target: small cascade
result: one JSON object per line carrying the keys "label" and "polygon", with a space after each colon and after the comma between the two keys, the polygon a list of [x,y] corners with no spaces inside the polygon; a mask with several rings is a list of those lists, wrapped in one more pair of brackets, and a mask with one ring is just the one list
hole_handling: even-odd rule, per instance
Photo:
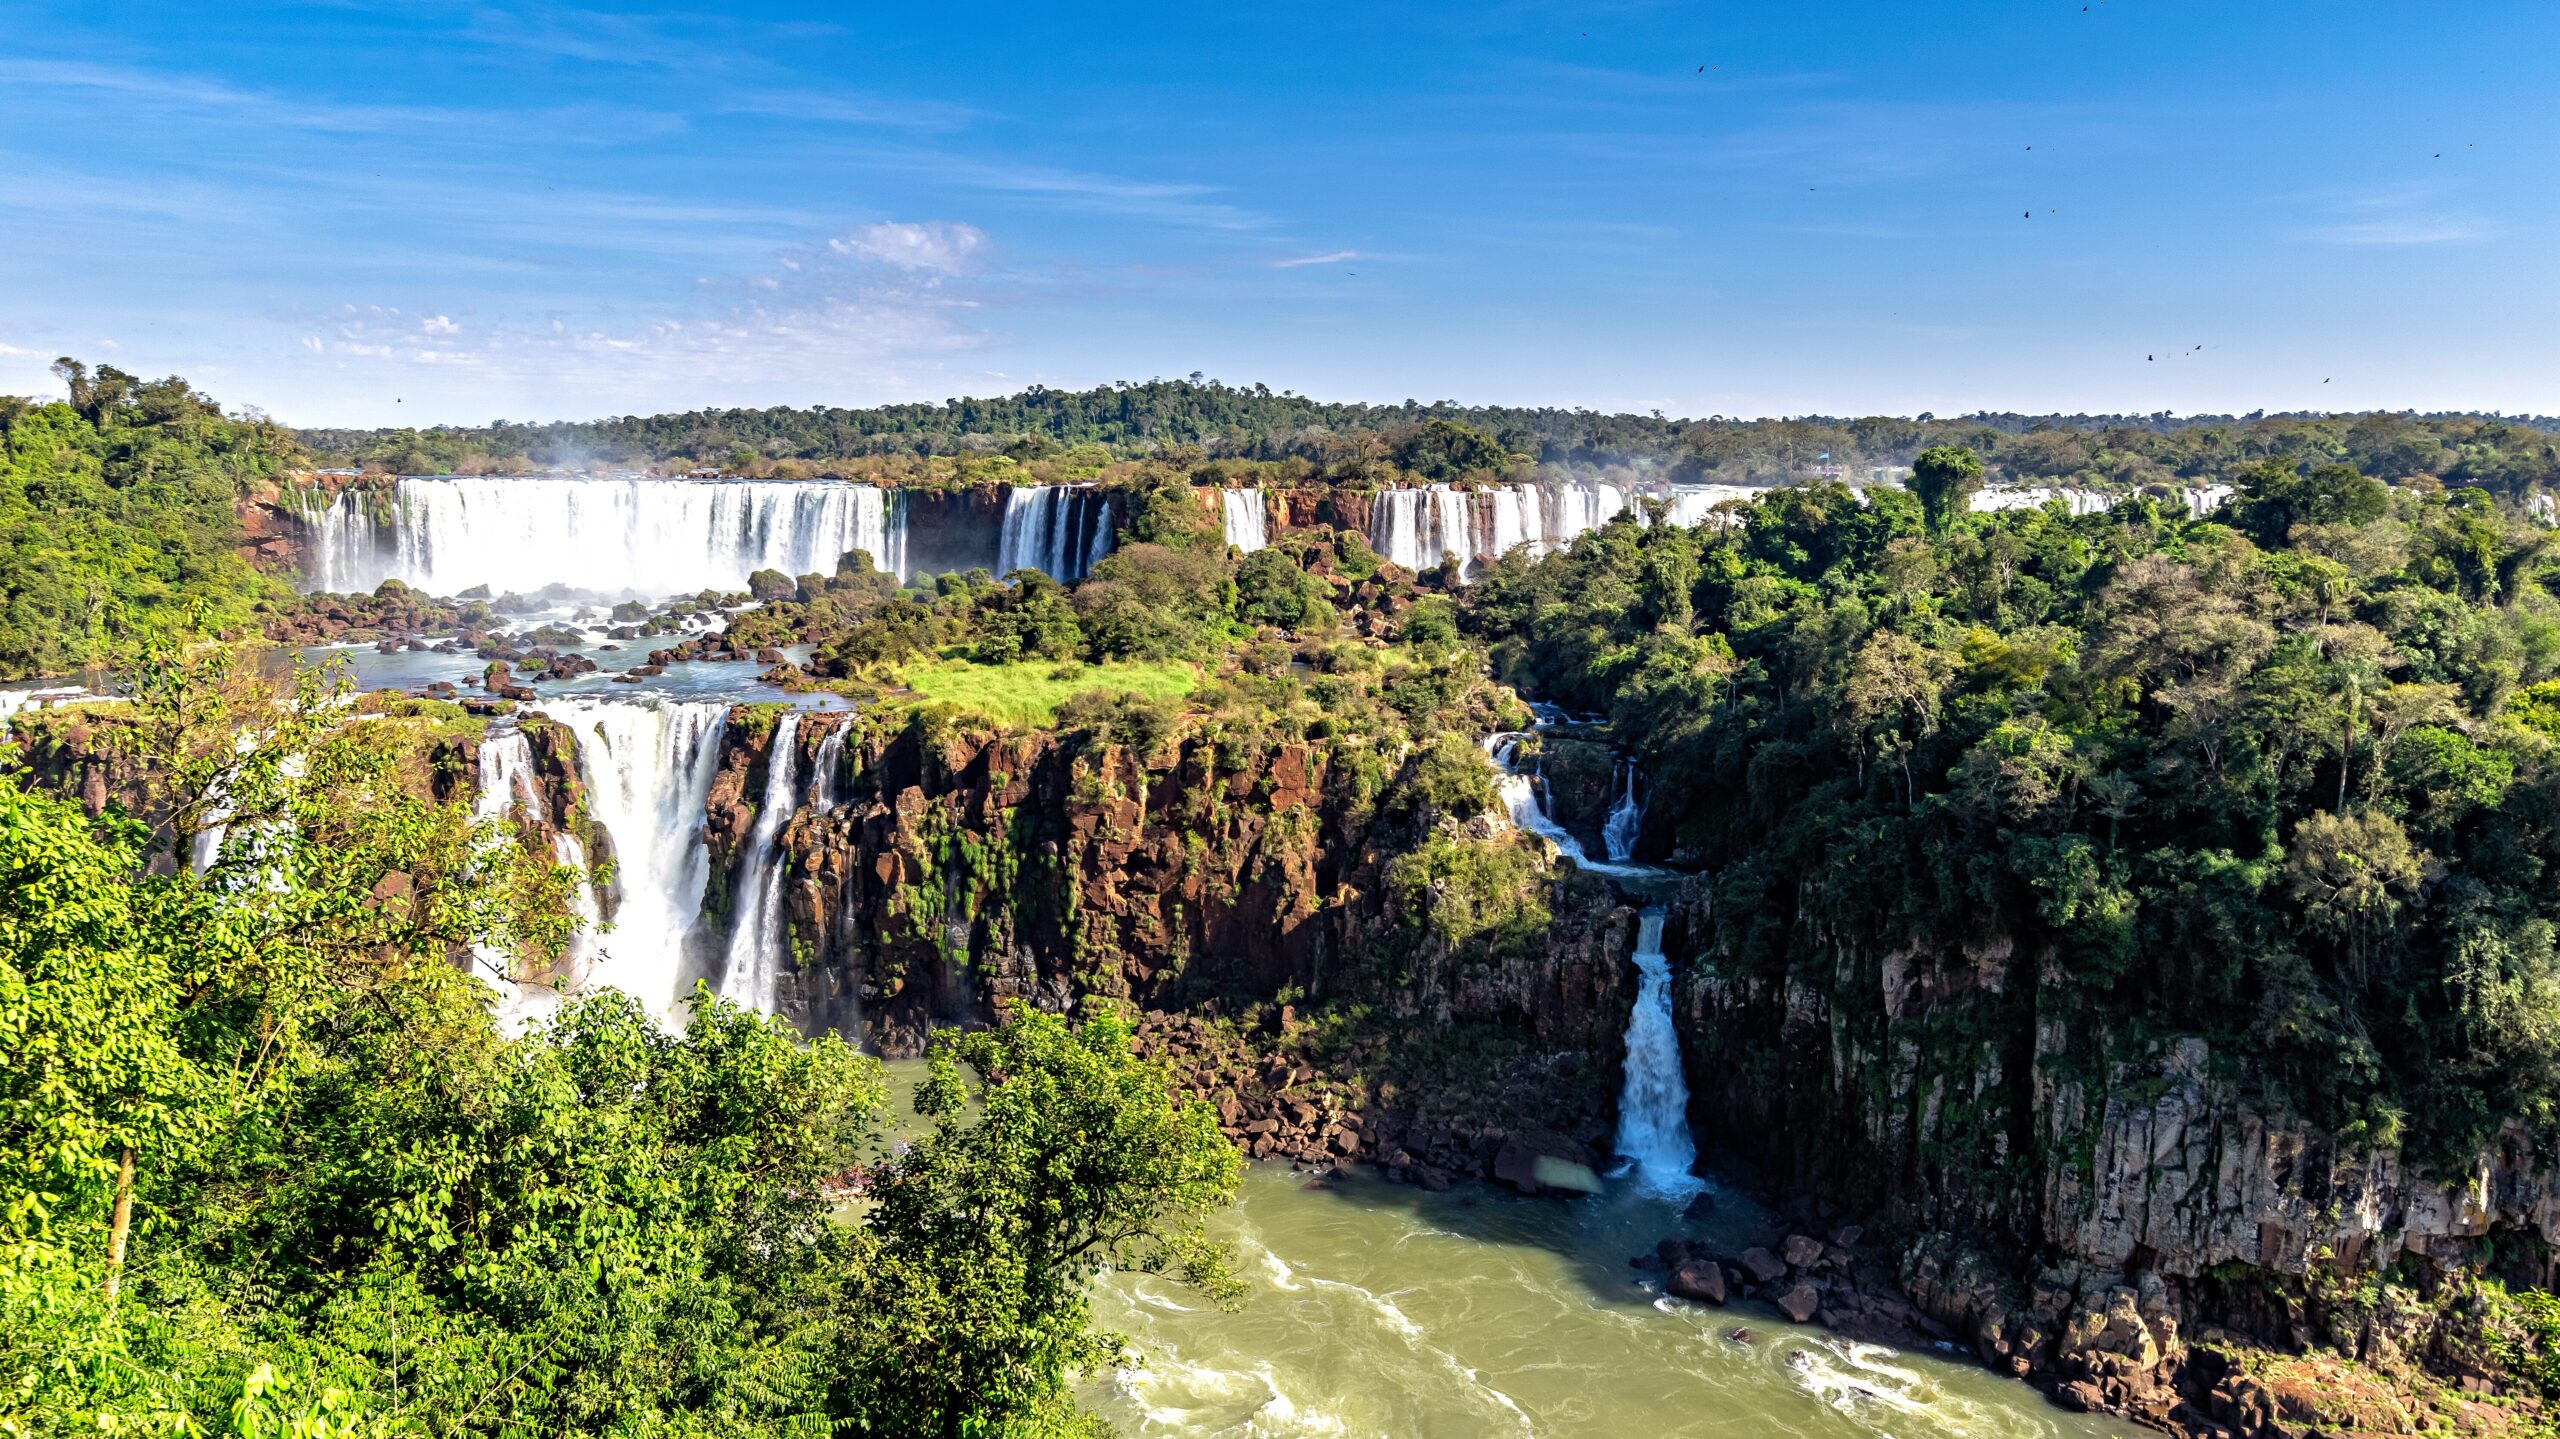
{"label": "small cascade", "polygon": [[1517,770],[1517,754],[1521,738],[1518,733],[1497,733],[1484,740],[1484,747],[1497,771],[1496,788],[1514,825],[1533,833],[1544,833],[1547,820],[1539,795],[1535,778]]}
{"label": "small cascade", "polygon": [[1673,1019],[1669,965],[1661,944],[1665,912],[1657,906],[1642,912],[1634,958],[1639,974],[1638,990],[1625,1035],[1625,1061],[1616,1149],[1626,1163],[1619,1173],[1632,1174],[1643,1189],[1676,1202],[1686,1201],[1706,1186],[1691,1171],[1698,1155],[1687,1117],[1688,1093]]}
{"label": "small cascade", "polygon": [[615,861],[615,932],[589,965],[588,982],[623,989],[665,1022],[674,1021],[686,970],[687,945],[698,919],[707,879],[703,819],[729,709],[722,703],[563,697],[546,702],[545,710],[575,732],[591,810],[610,838]]}
{"label": "small cascade", "polygon": [[1262,490],[1229,488],[1221,491],[1224,541],[1247,554],[1263,548],[1268,544],[1266,497]]}
{"label": "small cascade", "polygon": [[599,593],[649,596],[744,588],[751,572],[833,573],[842,554],[859,549],[892,570],[904,561],[898,511],[877,486],[833,481],[711,481],[649,478],[435,477],[401,479],[388,497],[343,491],[318,518],[305,578],[316,589],[329,592],[366,591],[391,578],[438,595],[485,584],[495,590],[554,583]]}
{"label": "small cascade", "polygon": [[811,788],[811,807],[816,814],[825,815],[833,812],[841,802],[838,790],[841,776],[842,752],[846,736],[851,727],[850,723],[839,723],[827,729],[818,745],[813,758],[814,771]]}
{"label": "small cascade", "polygon": [[[530,746],[521,730],[509,729],[489,734],[480,747],[475,818],[481,821],[512,821],[521,810],[540,815],[542,806],[534,778]],[[574,835],[559,831],[551,836],[554,862],[571,868],[578,877],[571,899],[571,912],[579,927],[562,958],[562,974],[574,980],[593,955],[594,937],[600,922],[584,849]],[[474,946],[482,976],[501,992],[498,1020],[511,1031],[556,1006],[559,991],[549,984],[523,981],[516,974],[512,957],[488,945]]]}
{"label": "small cascade", "polygon": [[1604,823],[1603,838],[1609,861],[1617,863],[1632,862],[1641,831],[1645,801],[1640,767],[1631,760],[1619,759],[1619,795]]}
{"label": "small cascade", "polygon": [[796,711],[783,714],[777,722],[768,754],[768,781],[739,865],[730,941],[720,992],[723,997],[754,1011],[769,1013],[775,1009],[775,990],[781,967],[784,911],[780,893],[783,863],[775,843],[798,801],[796,729],[799,716]]}
{"label": "small cascade", "polygon": [[1001,577],[1022,569],[1037,569],[1065,585],[1082,580],[1112,549],[1113,538],[1108,499],[1091,486],[1020,486],[1009,492],[1000,528],[996,574]]}

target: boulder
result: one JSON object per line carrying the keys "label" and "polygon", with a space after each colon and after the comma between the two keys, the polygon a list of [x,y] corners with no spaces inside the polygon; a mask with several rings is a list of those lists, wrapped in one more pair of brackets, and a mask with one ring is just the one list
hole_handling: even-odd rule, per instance
{"label": "boulder", "polygon": [[1810,1322],[1820,1307],[1820,1294],[1812,1284],[1800,1282],[1779,1296],[1775,1302],[1782,1313],[1792,1321],[1800,1324]]}
{"label": "boulder", "polygon": [[1819,1262],[1823,1254],[1823,1248],[1820,1242],[1802,1234],[1795,1234],[1787,1237],[1783,1244],[1781,1252],[1785,1262],[1790,1268],[1801,1269],[1810,1268]]}
{"label": "boulder", "polygon": [[1764,1247],[1754,1246],[1741,1253],[1738,1262],[1755,1283],[1766,1284],[1784,1277],[1787,1271],[1784,1263]]}
{"label": "boulder", "polygon": [[1709,1259],[1687,1259],[1669,1270],[1666,1287],[1671,1294],[1681,1298],[1721,1306],[1727,1302],[1727,1291],[1721,1267]]}

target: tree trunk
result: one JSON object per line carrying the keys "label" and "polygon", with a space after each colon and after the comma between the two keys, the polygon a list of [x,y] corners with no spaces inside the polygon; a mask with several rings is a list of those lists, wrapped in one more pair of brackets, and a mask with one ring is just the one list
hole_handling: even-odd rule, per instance
{"label": "tree trunk", "polygon": [[117,1297],[120,1285],[120,1274],[125,1256],[130,1226],[133,1182],[135,1169],[135,1153],[131,1145],[122,1148],[113,1209],[104,1288],[105,1296],[111,1301]]}

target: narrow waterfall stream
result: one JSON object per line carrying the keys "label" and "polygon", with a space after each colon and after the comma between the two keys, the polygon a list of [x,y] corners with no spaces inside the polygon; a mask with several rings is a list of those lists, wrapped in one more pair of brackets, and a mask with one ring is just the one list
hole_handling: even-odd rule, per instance
{"label": "narrow waterfall stream", "polygon": [[1640,982],[1626,1031],[1624,1068],[1616,1149],[1637,1181],[1653,1194],[1684,1201],[1706,1187],[1692,1172],[1698,1154],[1687,1116],[1688,1092],[1676,1033],[1670,993],[1670,969],[1661,943],[1666,911],[1657,905],[1642,912],[1634,958]]}
{"label": "narrow waterfall stream", "polygon": [[813,757],[813,772],[810,790],[810,804],[814,812],[820,815],[832,814],[840,802],[838,787],[841,781],[842,752],[850,724],[839,723],[829,727],[821,738]]}
{"label": "narrow waterfall stream", "polygon": [[775,844],[779,833],[797,807],[797,712],[787,712],[777,720],[769,751],[767,784],[739,866],[730,942],[720,990],[723,997],[758,1012],[773,1012],[782,957],[784,909],[780,894],[782,859]]}
{"label": "narrow waterfall stream", "polygon": [[1641,833],[1644,810],[1641,769],[1632,759],[1620,758],[1617,763],[1619,774],[1619,795],[1604,823],[1603,839],[1609,861],[1619,863],[1631,862]]}
{"label": "narrow waterfall stream", "polygon": [[[534,777],[530,745],[521,729],[493,730],[481,743],[475,818],[484,821],[514,821],[521,812],[540,815],[540,803]],[[579,928],[557,966],[561,975],[573,985],[593,958],[600,909],[592,886],[585,849],[576,836],[561,830],[552,834],[553,861],[574,871],[578,877],[569,906]],[[561,990],[548,982],[522,976],[513,957],[483,944],[474,948],[481,975],[500,991],[499,1019],[502,1026],[513,1031],[557,1006]]]}
{"label": "narrow waterfall stream", "polygon": [[1261,490],[1230,488],[1221,491],[1223,537],[1226,543],[1248,553],[1264,548],[1268,545],[1266,494]]}

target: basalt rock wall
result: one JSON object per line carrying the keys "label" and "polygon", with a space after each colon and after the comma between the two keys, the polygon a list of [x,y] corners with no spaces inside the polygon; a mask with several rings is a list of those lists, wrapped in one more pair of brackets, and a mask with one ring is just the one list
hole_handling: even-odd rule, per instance
{"label": "basalt rock wall", "polygon": [[2001,1369],[2049,1383],[2065,1401],[2191,1432],[2296,1433],[2287,1423],[2343,1422],[2312,1393],[2295,1396],[2291,1420],[2230,1355],[2261,1350],[2337,1353],[2427,1385],[2493,1392],[2502,1380],[2476,1341],[2480,1309],[2463,1286],[2478,1272],[2548,1286],[2560,1233],[2560,1161],[2552,1135],[2515,1124],[2456,1173],[2418,1174],[2398,1149],[2359,1147],[2265,1106],[2248,1055],[2217,1053],[2201,1036],[2130,1036],[2091,1028],[2039,981],[2065,960],[2049,948],[1999,940],[1953,951],[1872,946],[1814,932],[1797,936],[1784,977],[1729,974],[1716,960],[1725,926],[1755,919],[1716,913],[1704,881],[1692,881],[1674,904],[1665,931],[1699,1137],[1751,1161],[1779,1194],[1886,1218],[1905,1239],[1900,1280],[1919,1307]]}
{"label": "basalt rock wall", "polygon": [[[834,725],[852,725],[835,748],[834,807],[803,803],[779,834],[794,969],[781,1006],[804,1028],[854,1032],[889,1054],[915,1053],[930,1025],[983,1020],[1005,998],[1063,1010],[1085,993],[1128,999],[1149,1010],[1218,1007],[1279,997],[1368,1000],[1415,1024],[1493,1021],[1560,1050],[1610,1050],[1625,1024],[1629,931],[1606,892],[1578,890],[1542,960],[1472,962],[1430,956],[1389,978],[1376,959],[1394,940],[1368,798],[1341,758],[1319,742],[1283,742],[1240,753],[1194,736],[1149,753],[1069,735],[988,733],[813,715],[794,729],[799,771],[819,793],[818,758]],[[707,824],[715,876],[734,870],[766,784],[772,728],[731,724]]]}

